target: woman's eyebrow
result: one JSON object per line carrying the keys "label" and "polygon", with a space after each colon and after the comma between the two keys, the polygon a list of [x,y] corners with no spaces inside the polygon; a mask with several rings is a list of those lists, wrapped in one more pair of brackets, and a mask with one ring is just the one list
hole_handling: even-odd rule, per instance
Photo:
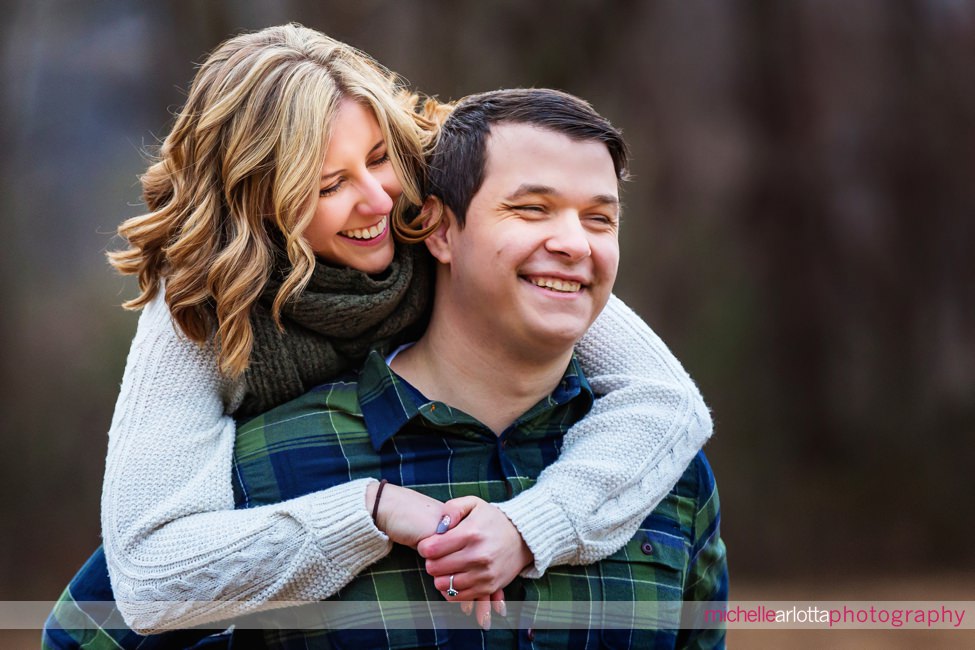
{"label": "woman's eyebrow", "polygon": [[[381,139],[371,148],[367,154],[367,158],[373,155],[377,151],[383,147],[385,143],[385,141]],[[346,171],[345,169],[341,169],[334,172],[325,173],[321,176],[320,181],[325,181],[325,180],[338,175]]]}

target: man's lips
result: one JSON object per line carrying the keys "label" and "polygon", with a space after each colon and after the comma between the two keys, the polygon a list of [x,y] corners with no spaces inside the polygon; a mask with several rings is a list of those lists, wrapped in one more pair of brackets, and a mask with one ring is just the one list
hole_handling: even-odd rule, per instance
{"label": "man's lips", "polygon": [[571,294],[580,292],[587,284],[584,278],[576,276],[567,276],[563,274],[556,275],[542,274],[531,274],[522,276],[525,280],[534,285],[539,287],[561,293]]}

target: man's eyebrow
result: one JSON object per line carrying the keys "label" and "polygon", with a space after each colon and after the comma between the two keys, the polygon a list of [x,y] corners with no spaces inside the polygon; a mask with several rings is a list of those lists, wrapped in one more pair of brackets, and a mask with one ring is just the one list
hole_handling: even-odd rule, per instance
{"label": "man's eyebrow", "polygon": [[620,206],[620,201],[618,197],[613,195],[609,195],[601,194],[593,197],[593,202],[598,204]]}
{"label": "man's eyebrow", "polygon": [[[508,201],[517,200],[532,195],[549,195],[558,196],[560,193],[554,188],[549,186],[533,184],[523,184],[505,198]],[[592,202],[598,204],[620,206],[620,201],[617,196],[605,194],[600,194],[592,197]]]}
{"label": "man's eyebrow", "polygon": [[[380,140],[373,146],[367,154],[367,158],[372,156],[373,154],[384,146],[385,142],[384,140]],[[341,169],[334,172],[330,172],[322,175],[319,181],[325,181],[325,180],[343,173],[346,169]]]}
{"label": "man's eyebrow", "polygon": [[513,192],[506,197],[506,200],[516,200],[531,195],[559,195],[558,191],[555,188],[548,186],[533,184],[522,184]]}

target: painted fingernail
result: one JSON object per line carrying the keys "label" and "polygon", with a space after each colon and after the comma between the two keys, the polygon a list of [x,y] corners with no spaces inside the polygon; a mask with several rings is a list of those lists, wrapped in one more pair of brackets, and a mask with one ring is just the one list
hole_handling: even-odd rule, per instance
{"label": "painted fingernail", "polygon": [[481,628],[485,631],[489,631],[491,628],[491,615],[489,610],[483,614],[480,623]]}
{"label": "painted fingernail", "polygon": [[436,534],[443,534],[447,532],[449,528],[451,520],[450,515],[444,515],[440,521],[438,525],[436,530]]}
{"label": "painted fingernail", "polygon": [[494,606],[495,612],[499,615],[503,617],[507,616],[506,602],[503,599],[498,601],[494,601]]}
{"label": "painted fingernail", "polygon": [[470,615],[473,609],[473,601],[465,601],[461,603],[461,609],[465,615]]}

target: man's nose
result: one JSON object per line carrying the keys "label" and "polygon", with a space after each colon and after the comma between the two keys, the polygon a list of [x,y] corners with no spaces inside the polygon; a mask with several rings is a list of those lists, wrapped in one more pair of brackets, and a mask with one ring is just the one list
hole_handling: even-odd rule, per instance
{"label": "man's nose", "polygon": [[566,257],[571,261],[578,261],[591,255],[591,250],[588,233],[584,227],[577,213],[573,211],[566,211],[551,221],[553,230],[546,243],[546,249],[550,252]]}
{"label": "man's nose", "polygon": [[382,215],[389,214],[393,206],[393,200],[384,188],[380,179],[371,173],[367,173],[363,178],[359,185],[361,195],[361,199],[357,207],[360,212],[365,215]]}

